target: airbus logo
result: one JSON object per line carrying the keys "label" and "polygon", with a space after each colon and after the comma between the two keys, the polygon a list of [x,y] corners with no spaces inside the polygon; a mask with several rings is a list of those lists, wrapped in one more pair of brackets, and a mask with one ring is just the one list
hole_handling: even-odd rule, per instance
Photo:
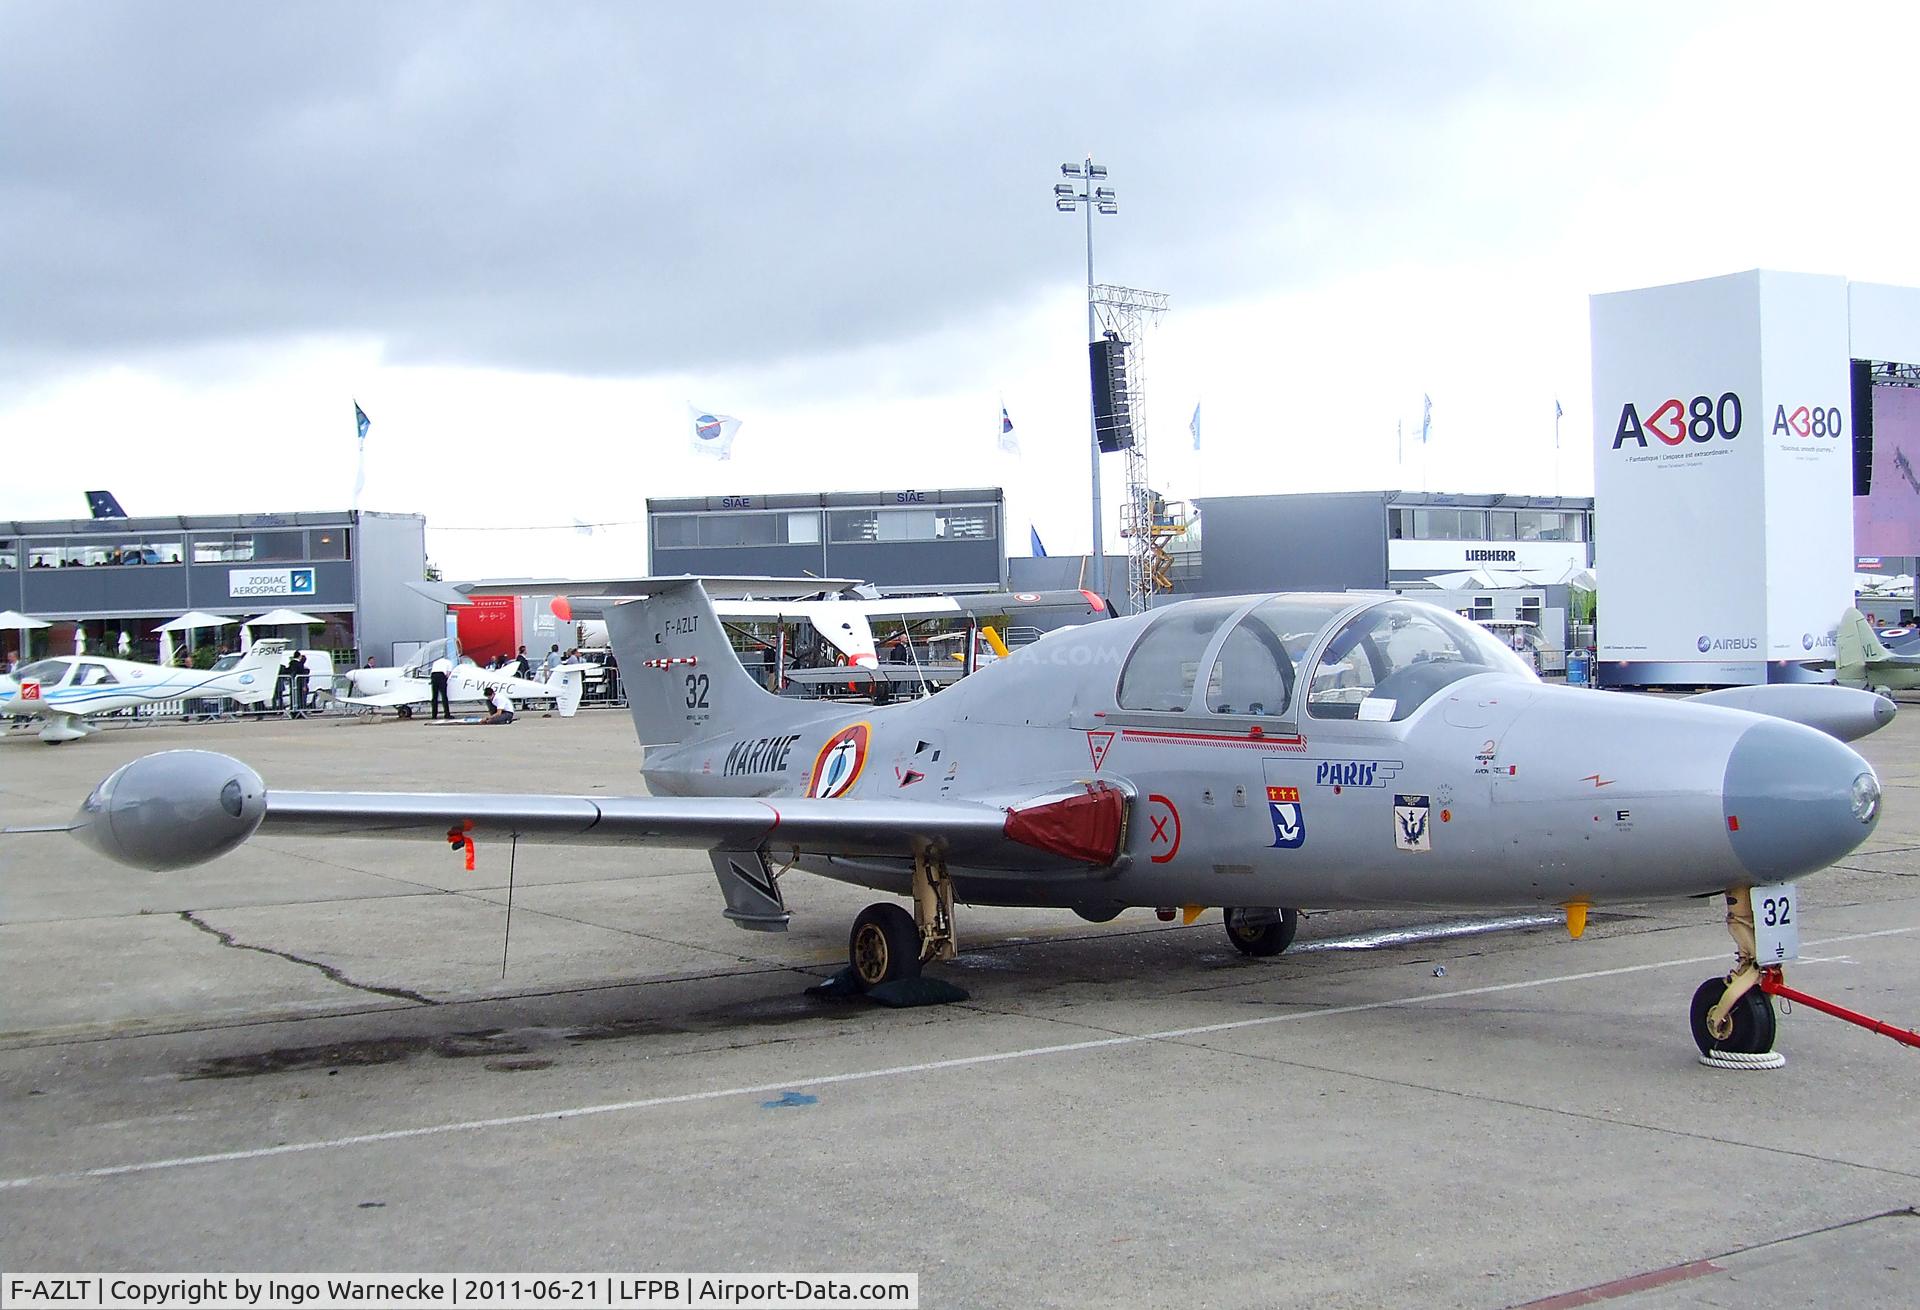
{"label": "airbus logo", "polygon": [[1758,640],[1752,637],[1733,637],[1713,638],[1703,633],[1696,641],[1696,649],[1703,654],[1712,651],[1738,651],[1758,649]]}

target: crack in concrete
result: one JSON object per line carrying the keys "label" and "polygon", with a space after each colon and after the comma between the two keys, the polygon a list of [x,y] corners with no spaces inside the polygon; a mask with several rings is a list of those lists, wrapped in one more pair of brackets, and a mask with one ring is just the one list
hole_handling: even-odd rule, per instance
{"label": "crack in concrete", "polygon": [[194,910],[180,910],[177,915],[182,921],[214,937],[225,947],[264,954],[317,970],[331,981],[352,989],[407,1001],[426,1006],[439,1005],[438,1001],[409,989],[386,987],[358,982],[348,977],[340,970],[325,963],[273,948],[240,942],[233,935],[198,918]]}

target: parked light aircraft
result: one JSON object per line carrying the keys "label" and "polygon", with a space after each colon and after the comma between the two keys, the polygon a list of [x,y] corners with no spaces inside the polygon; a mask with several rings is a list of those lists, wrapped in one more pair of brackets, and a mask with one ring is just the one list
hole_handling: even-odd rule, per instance
{"label": "parked light aircraft", "polygon": [[[577,712],[583,688],[581,665],[564,665],[554,671],[551,680],[544,682],[520,678],[508,669],[485,669],[466,659],[453,663],[448,688],[450,704],[484,702],[489,691],[505,693],[513,702],[551,699],[562,717],[571,717]],[[346,677],[351,693],[337,698],[347,703],[378,708],[394,708],[409,717],[414,707],[431,704],[431,665],[451,650],[456,658],[458,649],[443,639],[424,645],[413,661],[404,666],[353,669]]]}
{"label": "parked light aircraft", "polygon": [[[1071,611],[1090,616],[1104,616],[1106,604],[1092,592],[1080,590],[883,597],[873,587],[862,584],[800,597],[709,598],[717,615],[723,620],[808,624],[851,666],[873,668],[879,661],[872,625],[874,621],[895,622],[935,618],[969,619],[1041,608]],[[606,638],[605,622],[583,618],[581,636],[587,645]],[[571,621],[572,610],[563,599],[554,614],[564,622]],[[766,583],[787,584],[794,580],[768,578]],[[621,598],[601,597],[598,604]]]}
{"label": "parked light aircraft", "polygon": [[40,740],[53,744],[76,740],[92,731],[84,717],[149,704],[192,698],[229,698],[252,706],[272,699],[279,670],[291,653],[288,641],[259,640],[229,668],[209,670],[169,667],[91,655],[55,656],[26,665],[9,675],[0,674],[0,716],[41,719]]}
{"label": "parked light aircraft", "polygon": [[[746,675],[701,584],[685,578],[647,580],[647,597],[603,610],[626,679],[650,794],[639,798],[300,792],[269,789],[246,764],[211,752],[164,752],[133,761],[103,781],[65,828],[117,862],[154,871],[188,866],[233,850],[253,833],[433,837],[466,849],[474,839],[662,845],[708,850],[731,919],[745,929],[784,930],[789,867],[911,898],[911,912],[890,898],[862,910],[849,933],[849,973],[866,987],[906,978],[957,951],[956,903],[1060,907],[1101,922],[1131,907],[1224,907],[1227,936],[1242,953],[1271,956],[1290,945],[1301,908],[1563,906],[1576,937],[1591,905],[1726,893],[1739,967],[1700,986],[1690,1015],[1701,1050],[1764,1051],[1773,1043],[1773,1008],[1756,983],[1751,890],[1820,871],[1864,842],[1879,819],[1881,784],[1867,762],[1840,741],[1799,722],[1740,709],[1545,685],[1491,635],[1449,612],[1410,600],[1303,594],[1194,600],[1048,634],[931,698],[866,708],[774,697]],[[1877,722],[1877,697],[1832,686],[1818,689],[1863,725]]]}
{"label": "parked light aircraft", "polygon": [[1859,609],[1850,609],[1843,615],[1836,637],[1834,668],[1835,680],[1844,686],[1870,688],[1885,694],[1893,691],[1920,688],[1920,650],[1890,650]]}

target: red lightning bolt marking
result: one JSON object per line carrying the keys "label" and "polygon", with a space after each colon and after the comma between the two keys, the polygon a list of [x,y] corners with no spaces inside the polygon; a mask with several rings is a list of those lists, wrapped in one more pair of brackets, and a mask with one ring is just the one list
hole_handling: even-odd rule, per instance
{"label": "red lightning bolt marking", "polygon": [[1602,779],[1597,773],[1592,775],[1587,775],[1580,780],[1591,781],[1597,788],[1612,785],[1614,780],[1610,780]]}

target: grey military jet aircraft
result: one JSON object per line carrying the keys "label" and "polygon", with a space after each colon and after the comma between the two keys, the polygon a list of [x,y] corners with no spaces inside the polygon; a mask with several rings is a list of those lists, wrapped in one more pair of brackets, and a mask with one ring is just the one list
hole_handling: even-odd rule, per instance
{"label": "grey military jet aircraft", "polygon": [[[1293,941],[1301,908],[1563,906],[1576,936],[1591,905],[1727,893],[1739,957],[1737,972],[1702,984],[1691,1015],[1702,1051],[1766,1052],[1773,1042],[1773,1009],[1756,982],[1749,890],[1819,871],[1857,847],[1875,829],[1882,791],[1871,766],[1834,736],[1770,711],[1766,688],[1747,689],[1746,709],[1547,686],[1484,629],[1414,600],[1304,594],[1195,600],[1051,633],[925,700],[869,708],[776,698],[746,675],[697,579],[650,579],[647,597],[603,609],[629,688],[650,796],[628,798],[271,791],[244,763],[209,752],[167,752],[136,759],[101,783],[67,827],[108,857],[154,871],[204,862],[236,847],[255,831],[360,836],[430,835],[460,848],[478,837],[708,849],[731,919],[746,929],[786,928],[785,872],[793,867],[912,900],[868,906],[849,933],[850,972],[866,988],[907,977],[957,951],[956,903],[1061,907],[1098,922],[1132,907],[1224,907],[1227,937],[1247,955],[1276,955]],[[1822,720],[1846,737],[1879,725],[1882,701],[1866,693],[1823,687]]]}

